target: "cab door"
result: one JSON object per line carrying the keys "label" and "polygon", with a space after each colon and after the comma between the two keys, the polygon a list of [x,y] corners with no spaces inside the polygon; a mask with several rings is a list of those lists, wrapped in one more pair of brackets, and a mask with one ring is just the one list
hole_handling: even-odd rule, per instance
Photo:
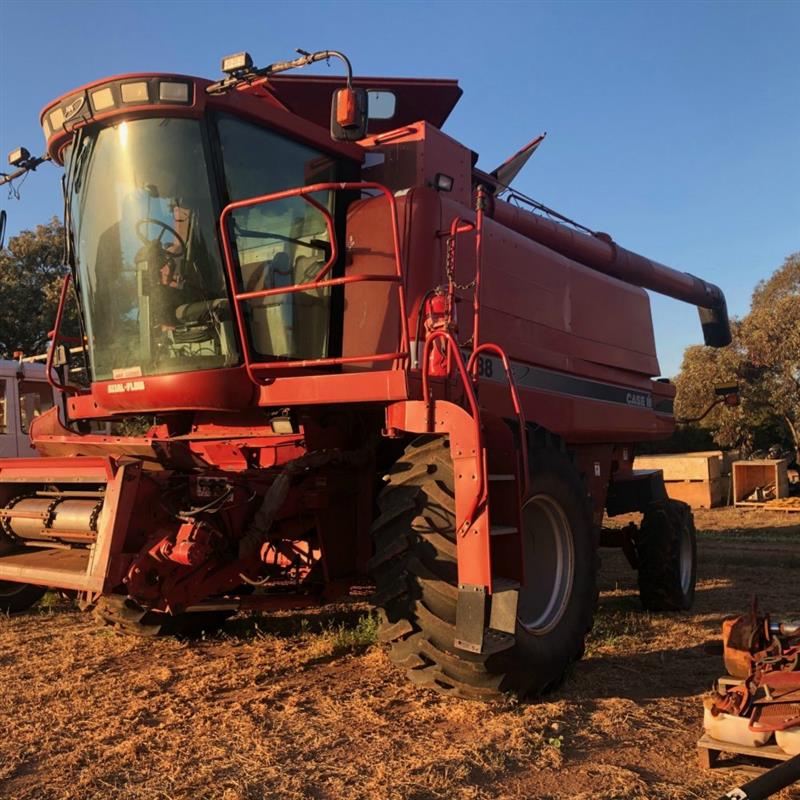
{"label": "cab door", "polygon": [[6,377],[0,377],[0,458],[12,458],[18,456],[17,431],[14,398],[14,382]]}
{"label": "cab door", "polygon": [[19,401],[16,405],[18,412],[18,434],[17,455],[27,457],[38,455],[30,443],[30,425],[35,418],[49,409],[54,405],[52,389],[46,381],[25,379],[18,382]]}

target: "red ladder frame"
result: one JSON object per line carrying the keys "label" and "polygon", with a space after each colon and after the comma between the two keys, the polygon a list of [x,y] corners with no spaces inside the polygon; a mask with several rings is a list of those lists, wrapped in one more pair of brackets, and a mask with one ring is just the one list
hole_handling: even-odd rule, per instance
{"label": "red ladder frame", "polygon": [[[403,266],[401,256],[397,204],[394,196],[388,188],[376,182],[325,182],[263,195],[229,203],[220,214],[220,232],[233,299],[233,303],[248,376],[257,385],[265,384],[254,371],[258,369],[290,369],[381,361],[392,361],[394,369],[405,368],[409,358],[409,341]],[[397,285],[401,327],[399,351],[393,352],[353,356],[283,361],[254,361],[250,346],[246,322],[241,304],[247,300],[305,291],[311,288],[322,288],[370,281],[389,282]],[[227,225],[228,217],[238,209],[298,196],[311,204],[325,215],[331,244],[331,256],[314,279],[307,283],[248,292],[237,292],[235,288],[239,285],[234,256]],[[389,203],[394,254],[395,275],[363,274],[322,280],[338,258],[338,251],[332,216],[328,209],[308,195],[324,191],[360,191],[369,190],[381,192]]]}

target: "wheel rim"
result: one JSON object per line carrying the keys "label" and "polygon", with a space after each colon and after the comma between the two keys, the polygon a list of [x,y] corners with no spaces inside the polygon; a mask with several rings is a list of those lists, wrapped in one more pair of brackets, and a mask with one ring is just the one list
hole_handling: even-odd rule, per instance
{"label": "wheel rim", "polygon": [[535,495],[527,500],[522,509],[523,529],[523,548],[525,583],[520,592],[518,607],[518,620],[521,626],[534,635],[545,635],[558,624],[563,616],[571,596],[574,579],[574,547],[571,529],[567,516],[559,503],[547,495]]}
{"label": "wheel rim", "polygon": [[680,581],[682,593],[686,595],[691,591],[693,561],[692,540],[688,526],[684,525],[681,530],[680,549],[679,560],[680,558]]}

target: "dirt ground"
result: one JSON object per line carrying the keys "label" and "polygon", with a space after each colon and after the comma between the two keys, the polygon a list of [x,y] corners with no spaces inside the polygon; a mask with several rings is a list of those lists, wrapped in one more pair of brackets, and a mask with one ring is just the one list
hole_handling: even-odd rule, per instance
{"label": "dirt ground", "polygon": [[[763,608],[786,613],[799,612],[800,515],[722,510],[697,513],[700,567],[696,603],[691,615],[651,615],[640,612],[634,575],[617,551],[604,551],[600,607],[585,659],[575,666],[562,688],[542,702],[488,705],[442,698],[415,689],[390,665],[380,645],[370,644],[371,628],[358,607],[338,616],[299,614],[237,621],[227,634],[199,642],[129,639],[95,626],[90,616],[53,600],[27,614],[0,620],[0,792],[2,800],[134,800],[256,800],[262,798],[337,800],[364,798],[431,800],[442,798],[573,798],[577,800],[715,798],[745,778],[742,774],[700,771],[694,746],[701,732],[701,697],[721,670],[721,657],[707,652],[725,615],[745,609],[752,591],[757,591]],[[788,789],[780,797],[800,797]]]}

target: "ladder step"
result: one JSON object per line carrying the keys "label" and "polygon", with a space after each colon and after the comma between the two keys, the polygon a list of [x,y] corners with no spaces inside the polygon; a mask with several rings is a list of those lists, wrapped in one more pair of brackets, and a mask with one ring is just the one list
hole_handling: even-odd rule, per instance
{"label": "ladder step", "polygon": [[488,476],[488,480],[492,482],[511,481],[515,481],[517,477],[513,474],[505,474],[501,473],[493,474],[490,473]]}
{"label": "ladder step", "polygon": [[518,529],[516,526],[502,525],[491,525],[490,528],[490,536],[498,536],[509,535],[518,533]]}
{"label": "ladder step", "polygon": [[515,645],[515,639],[514,635],[493,629],[494,628],[488,628],[484,630],[483,646],[480,653],[490,655],[510,649]]}

